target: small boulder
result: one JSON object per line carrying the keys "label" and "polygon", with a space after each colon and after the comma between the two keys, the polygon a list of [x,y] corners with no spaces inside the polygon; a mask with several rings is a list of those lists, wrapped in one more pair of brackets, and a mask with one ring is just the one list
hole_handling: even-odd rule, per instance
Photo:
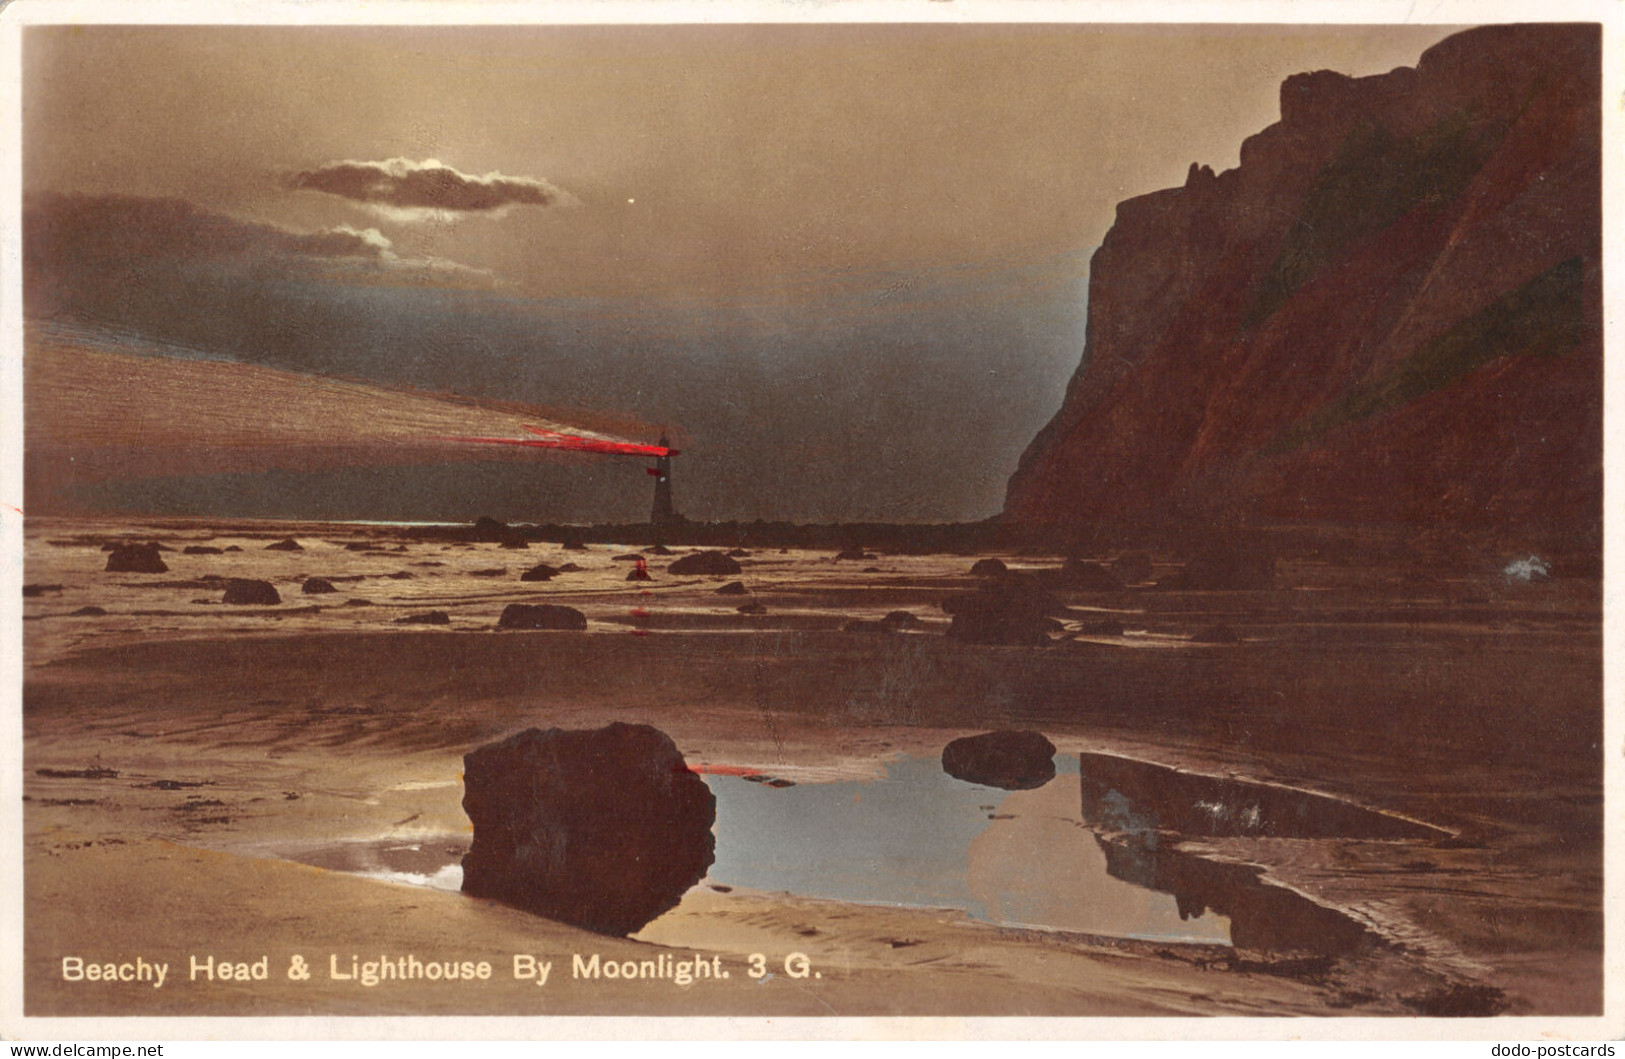
{"label": "small boulder", "polygon": [[401,570],[383,576],[387,579],[396,580],[400,580],[413,579],[415,575],[408,571]]}
{"label": "small boulder", "polygon": [[971,575],[989,577],[1005,575],[1008,571],[1006,564],[996,557],[986,557],[975,562],[969,571]]}
{"label": "small boulder", "polygon": [[1058,574],[1058,585],[1067,589],[1082,591],[1118,591],[1123,588],[1123,584],[1112,570],[1100,563],[1075,559],[1069,559]]}
{"label": "small boulder", "polygon": [[1041,787],[1055,777],[1054,745],[1039,732],[1028,730],[1002,730],[953,740],[945,747],[942,756],[942,767],[949,775],[967,782],[1009,790],[1026,790]]}
{"label": "small boulder", "polygon": [[735,548],[726,553],[729,557],[738,558],[749,557],[751,553],[743,548]]}
{"label": "small boulder", "polygon": [[1042,645],[1050,643],[1050,633],[1061,626],[1049,616],[1063,609],[1050,593],[1037,588],[1024,578],[1007,577],[990,581],[975,592],[952,596],[942,602],[943,609],[954,616],[947,634],[950,638],[981,644]]}
{"label": "small boulder", "polygon": [[104,616],[108,613],[103,607],[92,605],[88,605],[71,612],[70,616]]}
{"label": "small boulder", "polygon": [[834,559],[844,561],[854,561],[873,560],[878,557],[874,554],[865,552],[862,548],[853,547],[845,549],[837,553]]}
{"label": "small boulder", "polygon": [[223,549],[219,547],[203,545],[188,545],[183,548],[183,554],[188,555],[216,555],[223,554]]}
{"label": "small boulder", "polygon": [[647,554],[657,556],[668,556],[674,554],[671,549],[661,544],[656,544],[647,550]]}
{"label": "small boulder", "polygon": [[163,560],[156,545],[133,544],[116,546],[110,551],[105,570],[109,572],[134,573],[165,573],[169,569]]}
{"label": "small boulder", "polygon": [[742,614],[755,616],[767,613],[767,608],[762,604],[758,602],[751,602],[740,606],[736,608],[737,612]]}
{"label": "small boulder", "polygon": [[888,613],[880,620],[884,623],[895,628],[917,628],[924,624],[921,620],[910,612],[905,610],[896,610]]}
{"label": "small boulder", "polygon": [[557,568],[560,574],[579,572],[585,568],[571,562],[566,562]]}
{"label": "small boulder", "polygon": [[450,616],[445,611],[431,611],[423,613],[402,617],[395,620],[395,624],[450,625]]}
{"label": "small boulder", "polygon": [[496,577],[505,576],[506,572],[506,567],[497,567],[472,570],[468,576],[479,577]]}
{"label": "small boulder", "polygon": [[326,594],[335,593],[337,590],[331,582],[322,578],[308,578],[302,583],[301,590],[302,594]]}
{"label": "small boulder", "polygon": [[262,580],[244,579],[229,579],[226,584],[222,602],[226,604],[243,605],[275,605],[281,603],[280,595],[275,587],[270,583]]}
{"label": "small boulder", "polygon": [[743,570],[737,561],[720,551],[705,551],[684,556],[676,560],[668,566],[668,572],[674,575],[690,575],[721,576],[737,574]]}
{"label": "small boulder", "polygon": [[266,546],[266,550],[271,550],[295,552],[304,550],[303,546],[299,544],[295,539],[288,538]]}
{"label": "small boulder", "polygon": [[716,589],[716,594],[723,595],[747,595],[748,591],[742,582],[734,581],[726,584]]}
{"label": "small boulder", "polygon": [[364,598],[348,598],[343,605],[347,607],[369,607],[374,605],[371,601]]}
{"label": "small boulder", "polygon": [[678,904],[684,893],[702,878],[714,860],[715,799],[705,781],[688,766],[670,738],[651,726],[616,723],[597,730],[529,729],[506,740],[481,747],[465,756],[463,807],[473,825],[473,844],[463,860],[463,893],[504,902],[530,912],[607,935],[629,935]]}
{"label": "small boulder", "polygon": [[47,592],[61,593],[65,587],[60,584],[24,584],[22,588],[22,597],[27,598],[33,598],[42,596]]}
{"label": "small boulder", "polygon": [[587,623],[584,615],[578,610],[566,606],[547,604],[521,604],[515,603],[505,607],[498,621],[499,628],[537,630],[585,630]]}
{"label": "small boulder", "polygon": [[1111,566],[1112,572],[1125,584],[1138,584],[1150,581],[1153,575],[1153,563],[1150,555],[1142,551],[1124,553],[1112,561]]}
{"label": "small boulder", "polygon": [[545,563],[539,563],[521,574],[519,579],[523,582],[546,582],[559,574],[559,570]]}
{"label": "small boulder", "polygon": [[646,561],[645,556],[639,553],[625,553],[612,556],[612,561],[635,562],[642,561]]}
{"label": "small boulder", "polygon": [[228,545],[223,548],[223,552],[229,553],[234,552],[241,552],[242,548],[237,545]]}
{"label": "small boulder", "polygon": [[647,582],[653,580],[645,565],[638,565],[629,571],[625,580],[631,582]]}

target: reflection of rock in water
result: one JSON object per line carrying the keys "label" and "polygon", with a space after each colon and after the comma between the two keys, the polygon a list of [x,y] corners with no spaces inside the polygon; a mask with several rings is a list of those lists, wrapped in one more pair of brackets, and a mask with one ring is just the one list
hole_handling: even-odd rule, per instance
{"label": "reflection of rock in water", "polygon": [[616,723],[595,731],[530,730],[466,755],[464,808],[474,825],[473,846],[463,862],[465,894],[497,899],[532,912],[606,934],[628,935],[677,904],[684,892],[704,876],[714,857],[715,800],[707,784],[689,769],[669,737],[649,726]]}
{"label": "reflection of rock in water", "polygon": [[1235,779],[1193,774],[1149,763],[1104,754],[1081,754],[1080,763],[1084,820],[1111,830],[1173,830],[1188,835],[1305,838],[1337,837],[1383,839],[1446,837],[1442,829],[1388,815],[1310,792]]}
{"label": "reflection of rock in water", "polygon": [[942,768],[951,776],[969,782],[1009,790],[1036,789],[1055,777],[1054,745],[1038,731],[1010,731],[1006,730],[955,739],[945,746],[942,756]]}
{"label": "reflection of rock in water", "polygon": [[1346,916],[1281,887],[1265,884],[1260,880],[1261,868],[1213,861],[1159,847],[1155,832],[1096,838],[1107,857],[1107,871],[1113,877],[1174,896],[1182,919],[1199,917],[1209,910],[1229,918],[1232,944],[1237,948],[1279,953],[1303,951],[1334,955],[1350,953],[1372,938],[1362,925]]}

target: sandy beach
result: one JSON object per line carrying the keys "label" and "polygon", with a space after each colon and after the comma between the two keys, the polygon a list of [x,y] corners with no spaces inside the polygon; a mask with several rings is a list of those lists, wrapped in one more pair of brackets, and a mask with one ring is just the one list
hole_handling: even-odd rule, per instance
{"label": "sandy beach", "polygon": [[[1058,592],[1069,609],[1047,647],[983,646],[947,639],[943,598],[975,587],[970,555],[927,555],[836,561],[832,554],[752,548],[736,577],[675,577],[651,555],[652,582],[627,582],[622,546],[500,548],[351,524],[30,522],[24,628],[25,1012],[33,1016],[265,1014],[1080,1015],[1598,1015],[1602,1000],[1601,589],[1594,579],[1517,580],[1495,566],[1446,570],[1414,561],[1283,560],[1273,590]],[[607,938],[434,885],[428,877],[453,863],[472,826],[460,808],[462,755],[527,727],[591,728],[618,721],[659,727],[700,772],[777,778],[787,798],[884,783],[900,764],[935,758],[951,738],[1005,727],[1042,730],[1069,765],[1052,783],[1077,785],[1077,755],[1105,755],[1301,792],[1432,828],[1419,838],[1166,835],[1192,900],[1238,942],[1188,943],[1008,920],[988,897],[1014,875],[1043,880],[1059,827],[1110,854],[1111,836],[1091,834],[1071,792],[1042,803],[993,791],[963,872],[974,901],[947,908],[909,900],[856,900],[727,881],[714,873],[633,938]],[[1352,944],[1251,947],[1246,917],[1282,901],[1348,925]],[[491,965],[485,979],[357,981],[349,965],[406,958]],[[564,602],[587,615],[586,632],[497,630],[496,617],[509,602]],[[591,978],[572,971],[593,955],[624,965],[707,961],[723,978]],[[104,542],[160,541],[166,574],[106,573]],[[70,961],[167,964],[166,982],[72,980]],[[264,578],[283,602],[254,608],[221,603],[222,578]],[[917,627],[876,635],[842,628],[902,609],[919,617]],[[424,863],[391,873],[343,851],[391,850]],[[197,980],[193,965],[210,960],[249,967],[248,981]],[[1004,555],[1010,569],[1043,577],[1060,556]],[[538,562],[583,567],[540,584],[517,579]],[[1192,637],[1221,622],[1240,642],[1201,644]],[[396,622],[433,609],[448,615],[444,626]],[[330,579],[333,594],[301,594],[310,577]],[[1121,635],[1088,632],[1105,616],[1123,624]],[[515,971],[551,964],[546,984]],[[716,593],[741,580],[749,598]],[[266,550],[291,537],[303,551]]]}

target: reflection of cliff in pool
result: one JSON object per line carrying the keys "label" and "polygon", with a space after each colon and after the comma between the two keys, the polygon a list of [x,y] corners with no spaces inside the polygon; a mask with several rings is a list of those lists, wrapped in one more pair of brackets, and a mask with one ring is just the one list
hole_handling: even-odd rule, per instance
{"label": "reflection of cliff in pool", "polygon": [[1237,948],[1284,952],[1347,953],[1375,939],[1359,922],[1282,887],[1263,881],[1261,868],[1212,860],[1170,849],[1169,842],[1188,835],[1216,837],[1345,838],[1392,840],[1444,837],[1444,830],[1305,791],[1235,779],[1199,775],[1110,755],[1082,754],[1079,759],[1082,818],[1094,830],[1110,876],[1174,896],[1181,917],[1198,917],[1212,911],[1229,919],[1231,942]]}
{"label": "reflection of cliff in pool", "polygon": [[1374,939],[1358,922],[1286,889],[1261,881],[1261,868],[1219,862],[1159,847],[1156,834],[1152,832],[1108,837],[1097,835],[1095,839],[1105,854],[1108,873],[1118,879],[1174,896],[1181,917],[1199,917],[1211,912],[1228,917],[1233,947],[1279,953],[1301,951],[1341,956]]}

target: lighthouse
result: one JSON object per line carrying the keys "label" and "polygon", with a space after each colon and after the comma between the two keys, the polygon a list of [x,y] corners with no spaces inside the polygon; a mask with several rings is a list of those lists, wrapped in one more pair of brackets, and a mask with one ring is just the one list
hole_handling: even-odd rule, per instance
{"label": "lighthouse", "polygon": [[662,450],[668,450],[668,454],[657,457],[656,467],[648,469],[648,473],[655,477],[655,487],[651,518],[651,524],[656,526],[669,524],[680,520],[673,507],[671,479],[671,461],[668,438],[664,435],[660,438],[659,445]]}

